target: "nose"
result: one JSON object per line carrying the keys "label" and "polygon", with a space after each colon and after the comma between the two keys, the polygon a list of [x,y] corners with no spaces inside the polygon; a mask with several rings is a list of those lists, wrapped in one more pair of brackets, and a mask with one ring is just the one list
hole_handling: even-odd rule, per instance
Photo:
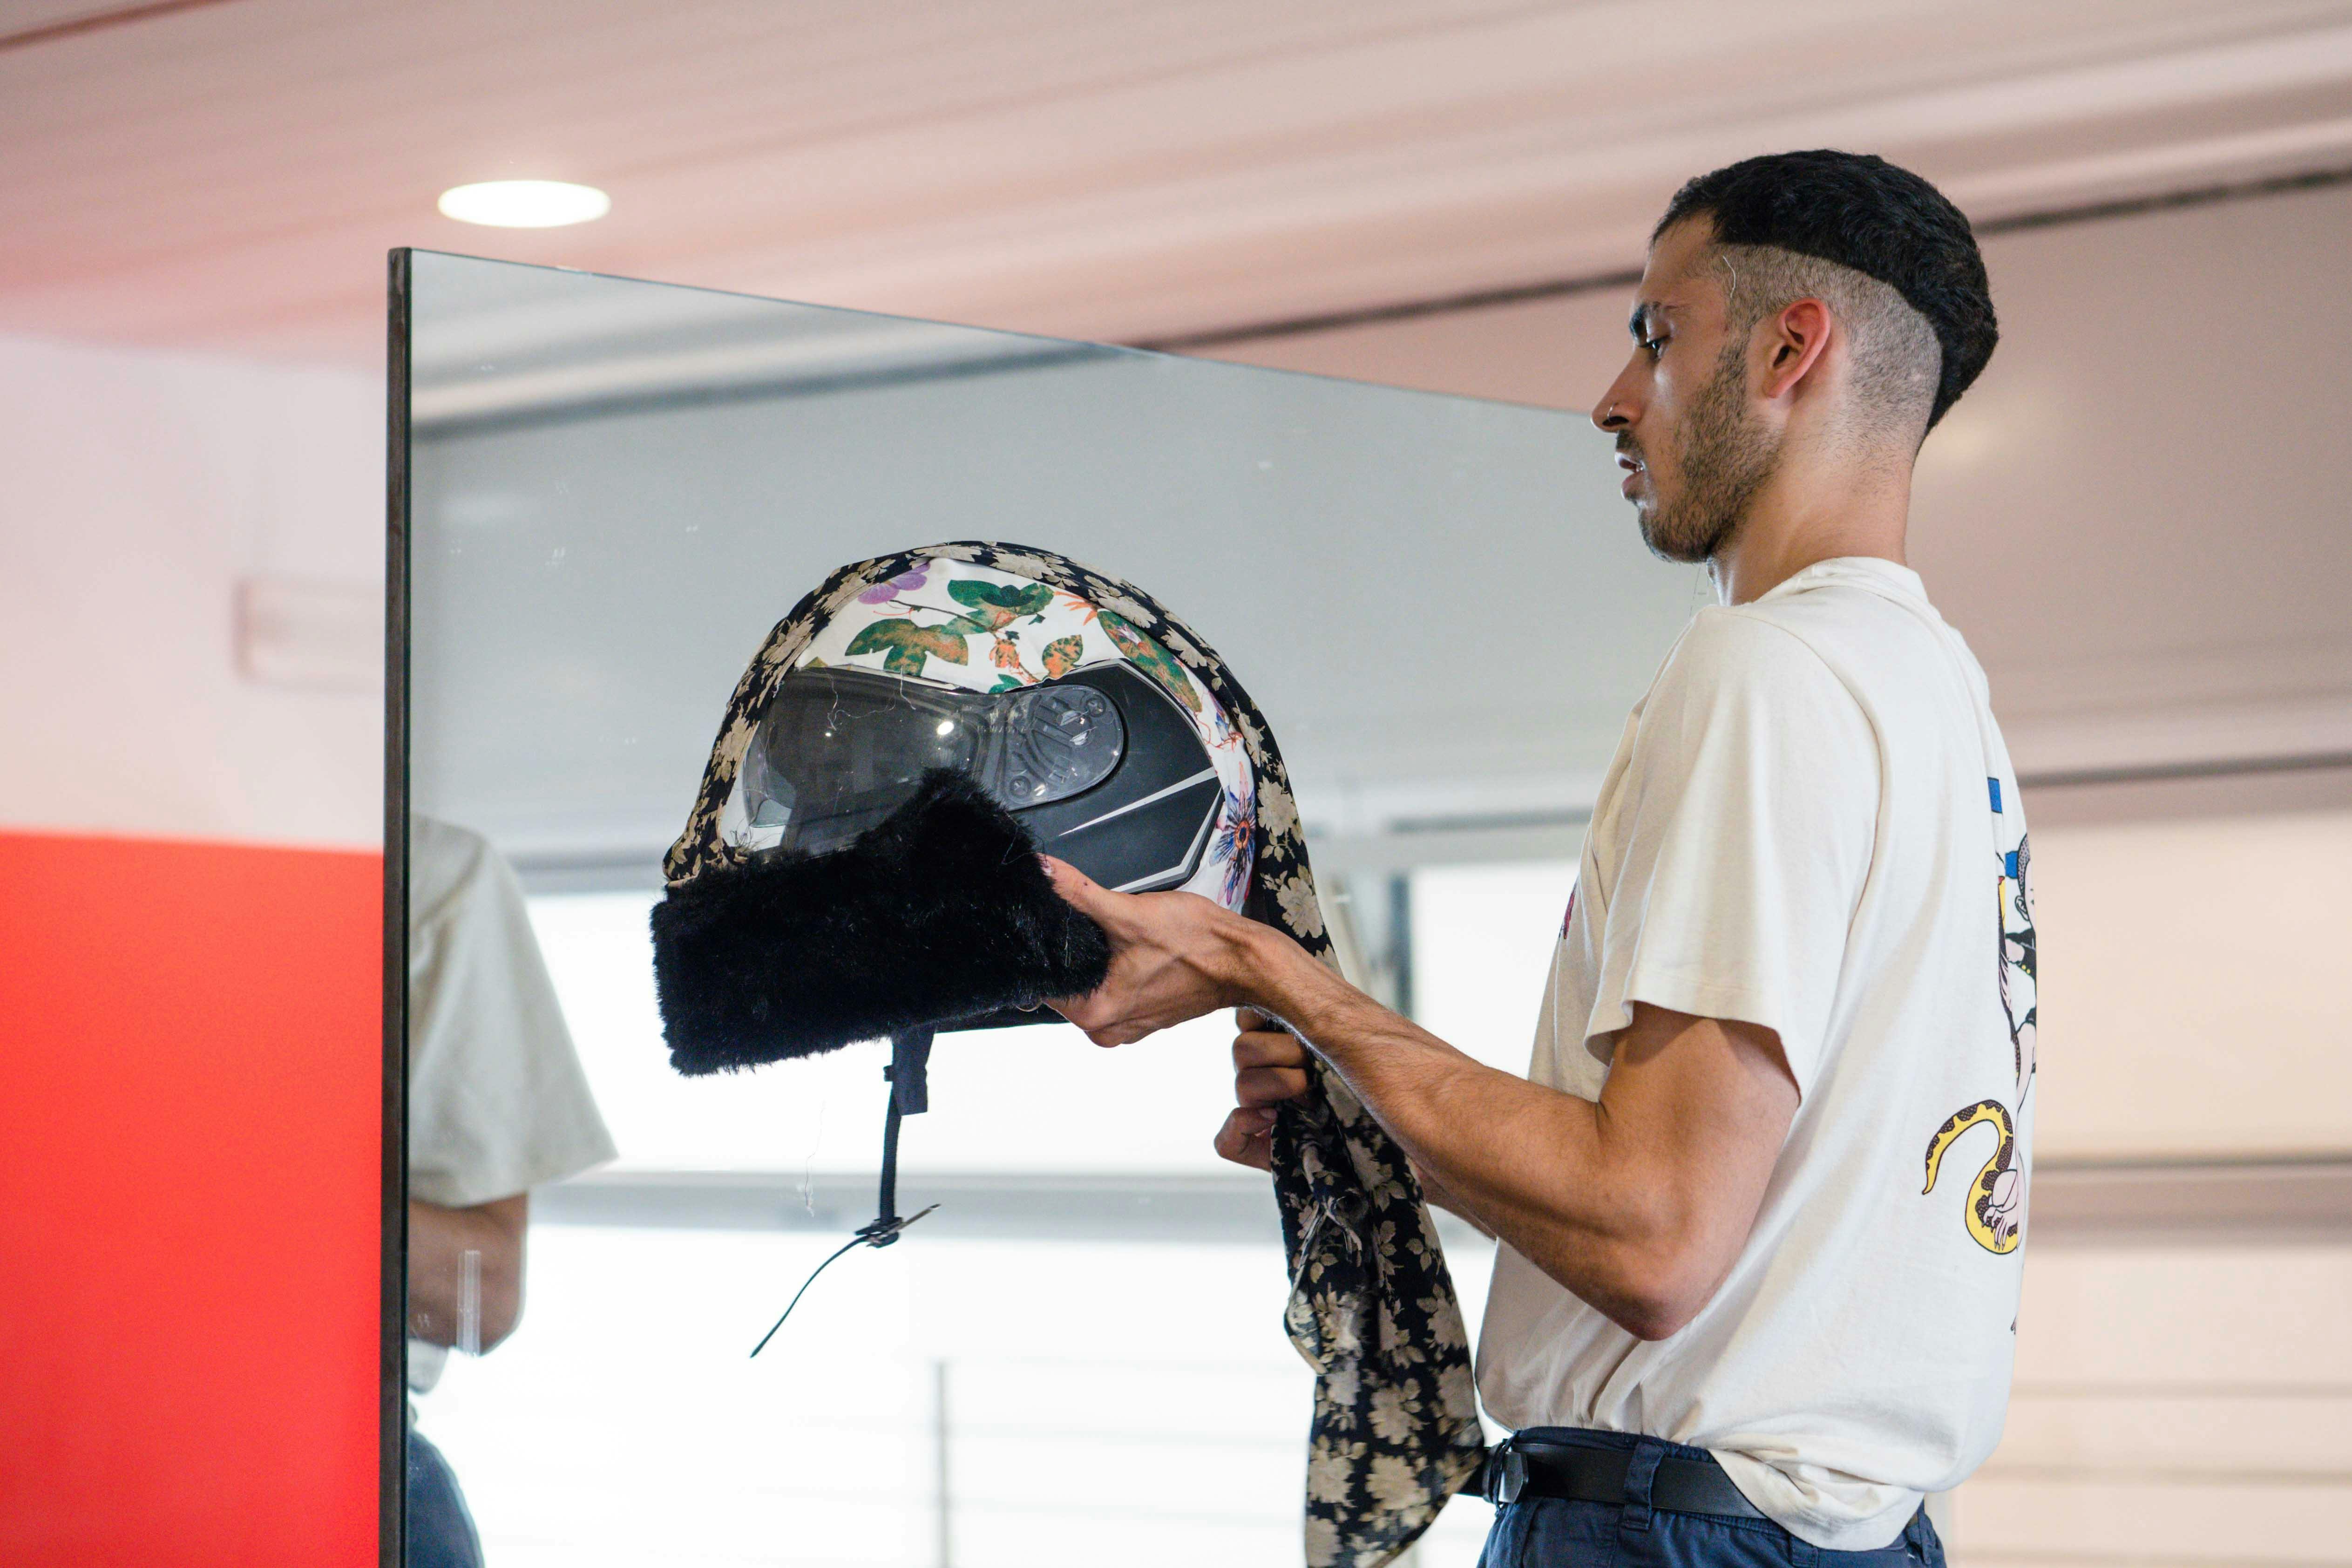
{"label": "nose", "polygon": [[1608,389],[1601,399],[1590,415],[1592,422],[1601,432],[1613,434],[1629,427],[1638,409],[1633,406],[1634,389],[1629,384],[1632,368],[1631,364]]}

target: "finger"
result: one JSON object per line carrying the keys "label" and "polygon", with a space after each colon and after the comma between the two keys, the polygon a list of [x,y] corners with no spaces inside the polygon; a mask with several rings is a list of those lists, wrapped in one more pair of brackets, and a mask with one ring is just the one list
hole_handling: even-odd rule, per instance
{"label": "finger", "polygon": [[1045,1005],[1081,1030],[1089,1032],[1107,1026],[1117,1018],[1117,1009],[1107,1001],[1102,991],[1084,994],[1046,999]]}
{"label": "finger", "polygon": [[1270,1133],[1277,1119],[1277,1110],[1272,1107],[1244,1107],[1228,1111],[1226,1124],[1251,1136],[1263,1136]]}
{"label": "finger", "polygon": [[1307,1077],[1303,1069],[1256,1068],[1244,1069],[1236,1074],[1235,1093],[1238,1103],[1244,1107],[1268,1106],[1297,1098],[1307,1091]]}
{"label": "finger", "polygon": [[1240,1035],[1234,1043],[1233,1057],[1236,1068],[1263,1067],[1305,1068],[1308,1058],[1306,1047],[1292,1036],[1277,1032],[1262,1032]]}
{"label": "finger", "polygon": [[1271,1018],[1256,1009],[1245,1006],[1235,1009],[1234,1021],[1237,1031],[1245,1033],[1262,1031],[1273,1026]]}
{"label": "finger", "polygon": [[1213,1142],[1217,1153],[1225,1160],[1270,1172],[1272,1112],[1238,1110],[1229,1114]]}
{"label": "finger", "polygon": [[1066,901],[1082,910],[1091,910],[1113,895],[1074,866],[1050,855],[1040,855],[1040,859],[1057,894]]}
{"label": "finger", "polygon": [[1081,996],[1069,996],[1045,999],[1044,1005],[1101,1047],[1132,1043],[1154,1032],[1154,1027],[1119,1020],[1116,1009],[1104,1002],[1100,993]]}

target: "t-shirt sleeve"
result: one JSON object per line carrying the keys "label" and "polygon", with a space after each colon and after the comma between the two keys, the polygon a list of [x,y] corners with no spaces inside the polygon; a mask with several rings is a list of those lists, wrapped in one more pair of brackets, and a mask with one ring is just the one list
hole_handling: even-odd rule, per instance
{"label": "t-shirt sleeve", "polygon": [[411,1195],[445,1206],[468,1206],[519,1194],[611,1160],[616,1152],[592,1095],[512,873],[484,840],[444,824],[420,823],[413,837],[410,1000],[409,1149]]}
{"label": "t-shirt sleeve", "polygon": [[1661,672],[1641,712],[1617,820],[1622,846],[1601,935],[1601,979],[1586,1031],[1587,1048],[1605,1062],[1611,1035],[1631,1024],[1633,1003],[1769,1027],[1777,1034],[1801,1093],[1809,1092],[1819,1068],[1852,920],[1869,868],[1877,817],[1881,770],[1875,733],[1853,692],[1801,638],[1750,612],[1702,610]]}

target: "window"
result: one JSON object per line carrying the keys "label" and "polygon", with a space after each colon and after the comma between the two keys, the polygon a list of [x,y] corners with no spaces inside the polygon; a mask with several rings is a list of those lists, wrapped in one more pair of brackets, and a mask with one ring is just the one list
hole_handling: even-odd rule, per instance
{"label": "window", "polygon": [[[1110,1542],[1123,1563],[1295,1564],[1312,1378],[1282,1333],[1285,1273],[1270,1194],[1261,1179],[1216,1160],[1209,1141],[1230,1104],[1229,1021],[1211,1018],[1118,1051],[1099,1051],[1061,1026],[943,1037],[931,1060],[932,1109],[902,1134],[904,1210],[943,1190],[950,1205],[888,1250],[854,1250],[826,1271],[757,1361],[748,1354],[811,1270],[871,1214],[884,1097],[882,1046],[718,1079],[682,1080],[667,1068],[650,984],[645,893],[536,897],[533,924],[621,1157],[613,1167],[535,1196],[524,1326],[488,1357],[453,1363],[417,1416],[462,1479],[494,1568],[647,1564],[1098,1565]],[[1457,1502],[1418,1550],[1414,1568],[1470,1568],[1492,1513],[1475,1499]],[[1449,1227],[1448,1249],[1473,1323],[1482,1304],[1490,1252],[1467,1228]]]}

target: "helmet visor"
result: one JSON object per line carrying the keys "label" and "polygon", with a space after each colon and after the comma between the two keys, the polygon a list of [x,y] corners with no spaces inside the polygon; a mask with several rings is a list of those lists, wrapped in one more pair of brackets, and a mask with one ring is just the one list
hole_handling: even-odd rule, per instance
{"label": "helmet visor", "polygon": [[1086,684],[1049,683],[990,693],[966,691],[850,667],[797,670],[779,683],[746,752],[738,787],[746,825],[761,843],[810,854],[841,848],[912,797],[925,772],[944,766],[967,773],[1006,808],[1016,810],[1066,799],[1099,784],[1118,768],[1127,740],[1117,705]]}

